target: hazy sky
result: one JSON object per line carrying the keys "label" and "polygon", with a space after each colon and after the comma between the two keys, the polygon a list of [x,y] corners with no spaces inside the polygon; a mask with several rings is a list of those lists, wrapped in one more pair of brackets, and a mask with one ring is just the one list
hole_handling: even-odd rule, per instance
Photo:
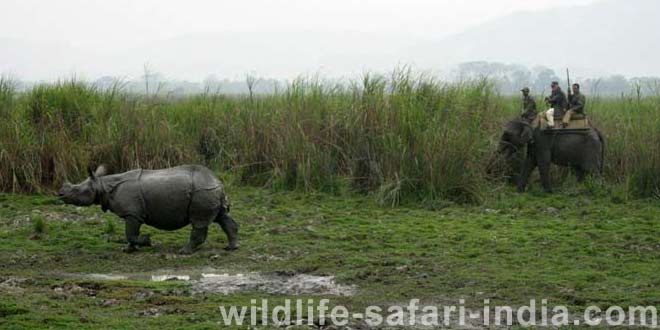
{"label": "hazy sky", "polygon": [[329,30],[338,29],[368,32],[410,34],[420,37],[439,37],[491,19],[517,11],[546,9],[554,6],[588,4],[595,0],[359,0],[187,0],[58,0],[54,1],[34,0],[1,0],[0,5],[0,38],[65,42],[78,46],[113,47],[115,43],[133,44],[201,32],[296,30]]}
{"label": "hazy sky", "polygon": [[[354,72],[366,68],[393,68],[402,57],[394,53],[411,46],[412,40],[436,40],[504,15],[522,11],[537,11],[555,7],[591,4],[597,0],[298,0],[52,0],[0,0],[0,41],[7,44],[0,44],[0,73],[9,73],[25,79],[49,79],[82,73],[92,78],[102,75],[136,76],[144,63],[155,64],[157,70],[166,73],[170,78],[199,79],[208,74],[219,74],[233,77],[252,71],[268,76],[289,76],[326,68],[331,72]],[[223,34],[225,39],[214,37],[194,45],[189,43],[201,34],[219,34]],[[344,31],[363,33],[362,39],[342,40]],[[279,53],[280,62],[274,57],[249,57],[255,53]],[[234,38],[232,33],[250,33],[250,41],[240,44],[245,35]],[[361,57],[341,61],[347,52]],[[255,41],[263,45],[254,48]],[[314,48],[318,53],[308,53]],[[199,56],[206,51],[207,57]]]}

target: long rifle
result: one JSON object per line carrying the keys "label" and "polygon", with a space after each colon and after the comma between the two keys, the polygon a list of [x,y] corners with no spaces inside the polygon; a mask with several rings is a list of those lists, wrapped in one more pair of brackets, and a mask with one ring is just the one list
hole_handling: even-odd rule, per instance
{"label": "long rifle", "polygon": [[567,67],[566,71],[567,81],[568,86],[567,87],[567,91],[568,99],[570,102],[570,98],[572,94],[569,69]]}

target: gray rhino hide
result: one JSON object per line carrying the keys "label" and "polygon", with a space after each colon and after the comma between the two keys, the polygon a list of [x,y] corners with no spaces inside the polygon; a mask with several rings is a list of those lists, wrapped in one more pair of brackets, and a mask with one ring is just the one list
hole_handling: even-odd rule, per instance
{"label": "gray rhino hide", "polygon": [[175,230],[192,223],[193,227],[205,227],[211,224],[220,211],[228,208],[223,185],[210,170],[202,166],[192,165],[186,165],[160,170],[134,170],[118,174],[104,176],[97,178],[97,188],[99,201],[104,211],[110,210],[121,218],[133,218],[142,223],[164,230]]}

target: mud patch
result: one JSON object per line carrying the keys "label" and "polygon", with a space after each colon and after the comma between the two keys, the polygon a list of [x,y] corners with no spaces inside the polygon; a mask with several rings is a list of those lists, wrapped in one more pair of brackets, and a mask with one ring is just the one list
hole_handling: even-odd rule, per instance
{"label": "mud patch", "polygon": [[0,277],[0,292],[5,293],[21,294],[25,290],[21,287],[27,284],[31,284],[32,281],[24,278],[10,277],[2,280]]}
{"label": "mud patch", "polygon": [[258,273],[249,273],[247,274],[202,274],[202,278],[192,283],[192,289],[193,293],[213,293],[228,294],[240,292],[253,292],[258,291],[272,294],[295,295],[317,294],[322,295],[352,296],[356,290],[354,286],[348,286],[337,284],[334,280],[334,276],[317,276],[304,274],[290,275],[280,275],[276,274],[270,275]]}
{"label": "mud patch", "polygon": [[187,312],[181,309],[177,308],[163,308],[153,307],[155,308],[151,308],[138,312],[137,315],[141,317],[159,317],[163,315],[180,314],[186,314]]}
{"label": "mud patch", "polygon": [[165,274],[163,275],[152,275],[151,277],[151,281],[161,282],[164,281],[190,281],[190,278],[191,279],[189,275],[177,275]]}
{"label": "mud patch", "polygon": [[356,291],[356,286],[337,284],[333,276],[320,276],[305,274],[297,274],[281,273],[267,274],[255,272],[240,274],[225,273],[212,268],[203,268],[201,269],[175,270],[160,270],[148,273],[114,274],[68,274],[67,277],[75,277],[103,281],[131,280],[160,282],[165,281],[183,281],[191,284],[191,293],[196,294],[208,293],[229,294],[244,292],[263,292],[272,294],[293,295],[325,295],[348,296],[354,295]]}
{"label": "mud patch", "polygon": [[66,283],[62,285],[56,285],[51,287],[52,291],[51,298],[58,299],[62,299],[67,300],[74,296],[79,295],[83,295],[91,297],[97,296],[98,292],[102,288],[100,285],[93,283],[80,283],[80,285],[72,283]]}
{"label": "mud patch", "polygon": [[124,280],[128,279],[128,277],[123,275],[103,274],[87,274],[87,275],[83,277],[94,280]]}

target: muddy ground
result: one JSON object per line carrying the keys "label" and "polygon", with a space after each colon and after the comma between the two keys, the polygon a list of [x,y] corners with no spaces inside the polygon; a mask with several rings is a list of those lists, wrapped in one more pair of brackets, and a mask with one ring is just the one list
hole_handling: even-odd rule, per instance
{"label": "muddy ground", "polygon": [[[121,252],[123,225],[118,218],[95,207],[85,208],[64,205],[48,196],[0,195],[0,329],[46,328],[79,329],[165,329],[172,328],[211,329],[226,328],[221,322],[220,306],[250,306],[252,299],[268,299],[273,304],[284,303],[286,299],[329,299],[332,306],[343,305],[353,312],[372,306],[407,305],[410,299],[420,299],[420,304],[435,305],[457,304],[461,298],[468,310],[478,309],[486,298],[494,304],[520,306],[532,299],[548,299],[551,305],[566,305],[575,312],[589,305],[607,306],[660,305],[660,203],[656,200],[629,201],[575,188],[550,195],[533,192],[521,195],[509,191],[483,205],[463,206],[440,201],[419,203],[393,208],[376,205],[370,197],[280,192],[249,188],[230,188],[234,205],[232,213],[241,225],[239,251],[225,252],[226,239],[219,227],[211,228],[208,241],[192,256],[177,255],[189,235],[188,228],[170,233],[145,227],[143,232],[150,234],[154,245],[131,255]],[[260,325],[256,328],[327,328],[314,319],[311,325]],[[369,328],[363,321],[350,321],[350,328]],[[466,328],[485,328],[471,322]]]}

